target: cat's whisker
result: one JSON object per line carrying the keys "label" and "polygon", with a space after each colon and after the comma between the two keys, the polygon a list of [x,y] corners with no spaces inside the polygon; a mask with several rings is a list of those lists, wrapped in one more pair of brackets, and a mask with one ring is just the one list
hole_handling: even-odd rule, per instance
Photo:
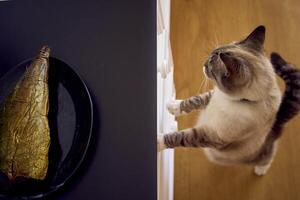
{"label": "cat's whisker", "polygon": [[206,76],[205,79],[205,84],[204,91],[207,91],[207,86],[208,82]]}
{"label": "cat's whisker", "polygon": [[206,54],[206,58],[208,58],[210,54],[210,50],[206,49],[204,51]]}
{"label": "cat's whisker", "polygon": [[199,55],[199,59],[202,61],[206,60],[208,57],[207,53],[205,51],[205,55]]}
{"label": "cat's whisker", "polygon": [[217,35],[217,34],[218,33],[214,32],[214,37],[216,45],[214,45],[218,47],[219,45],[219,41]]}
{"label": "cat's whisker", "polygon": [[197,94],[200,94],[202,91],[203,85],[205,81],[205,76],[204,79],[202,79],[200,86],[197,92]]}
{"label": "cat's whisker", "polygon": [[207,45],[208,45],[207,48],[208,52],[209,50],[209,55],[212,48],[213,50],[216,46],[214,41],[212,40],[208,40]]}

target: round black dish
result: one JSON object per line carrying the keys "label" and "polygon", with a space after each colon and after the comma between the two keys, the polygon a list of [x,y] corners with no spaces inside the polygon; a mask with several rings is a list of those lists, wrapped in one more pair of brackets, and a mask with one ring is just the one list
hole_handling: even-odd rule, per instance
{"label": "round black dish", "polygon": [[[42,181],[32,180],[34,179],[18,178],[13,182],[9,181],[7,177],[0,171],[0,198],[9,198],[30,199],[41,198],[55,191],[62,186],[74,173],[79,166],[85,156],[88,147],[92,132],[93,120],[93,116],[92,101],[88,90],[85,84],[78,74],[68,65],[62,61],[58,59],[50,57],[49,62],[49,117],[48,115],[51,138],[51,143],[49,153],[49,165],[46,179]],[[0,106],[5,98],[24,74],[26,67],[30,65],[31,60],[27,60],[18,65],[0,79]]]}

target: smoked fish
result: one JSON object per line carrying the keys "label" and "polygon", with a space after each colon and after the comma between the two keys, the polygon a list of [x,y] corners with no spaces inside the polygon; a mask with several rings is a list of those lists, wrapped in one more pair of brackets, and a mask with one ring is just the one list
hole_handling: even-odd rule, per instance
{"label": "smoked fish", "polygon": [[21,79],[0,107],[0,170],[8,176],[12,180],[18,177],[23,177],[41,180],[46,178],[48,167],[48,155],[50,143],[50,130],[48,121],[49,99],[48,77],[50,48],[47,46],[43,46],[38,55],[27,68],[25,73]]}

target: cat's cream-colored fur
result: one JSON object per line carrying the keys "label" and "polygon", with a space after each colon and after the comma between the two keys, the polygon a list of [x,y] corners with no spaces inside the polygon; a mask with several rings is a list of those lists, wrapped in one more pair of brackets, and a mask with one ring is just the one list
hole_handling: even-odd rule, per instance
{"label": "cat's cream-colored fur", "polygon": [[[231,91],[225,91],[223,87],[216,80],[212,79],[215,85],[213,94],[207,106],[201,113],[195,127],[208,127],[216,132],[221,140],[230,143],[234,143],[234,146],[230,146],[226,149],[220,149],[208,147],[204,148],[205,153],[210,160],[222,164],[241,164],[253,159],[257,154],[263,144],[273,125],[281,100],[281,93],[277,84],[274,71],[271,63],[263,51],[258,54],[254,54],[246,48],[240,45],[234,43],[226,46],[226,52],[232,53],[238,58],[242,58],[250,63],[249,72],[245,72],[243,75],[247,81],[240,87],[238,87]],[[178,115],[183,114],[180,110],[180,106],[181,100],[176,100],[168,103],[167,107],[171,114]],[[272,161],[272,157],[267,163],[255,167],[255,174],[262,175],[266,173]],[[225,64],[220,61],[215,61],[220,63],[215,65],[223,66]],[[160,151],[166,147],[162,144],[157,144],[161,147]],[[163,143],[162,139],[157,143]],[[275,149],[272,155],[274,157]]]}
{"label": "cat's cream-colored fur", "polygon": [[210,148],[205,148],[205,153],[210,159],[219,163],[227,164],[238,163],[246,159],[250,156],[254,155],[257,150],[261,147],[274,122],[276,113],[280,103],[281,95],[276,83],[274,82],[271,90],[269,90],[269,96],[265,95],[265,99],[261,99],[256,102],[242,103],[234,98],[225,94],[217,88],[216,88],[213,96],[209,104],[200,116],[196,126],[205,125],[214,128],[219,135],[219,137],[226,141],[240,141],[239,148],[233,148],[226,151],[221,151]]}
{"label": "cat's cream-colored fur", "polygon": [[[208,105],[201,113],[196,126],[206,126],[213,127],[219,135],[219,137],[226,141],[240,141],[239,148],[233,148],[223,152],[213,148],[204,148],[205,153],[210,160],[222,164],[239,164],[239,163],[255,154],[262,145],[273,124],[277,110],[280,104],[281,97],[281,93],[276,81],[274,72],[270,62],[266,58],[260,67],[261,67],[264,74],[263,77],[252,83],[252,84],[247,90],[241,91],[241,93],[231,96],[223,92],[217,87],[214,88],[214,93]],[[177,115],[177,116],[184,113],[179,113],[179,109],[181,100],[176,100],[168,103],[167,107],[170,113]],[[265,167],[260,166],[255,168],[255,173],[259,175],[266,173]],[[252,102],[246,103],[241,103],[239,99],[252,99]],[[161,144],[161,149],[164,149],[164,145]],[[267,166],[269,169],[270,163]]]}
{"label": "cat's cream-colored fur", "polygon": [[[210,159],[219,163],[237,163],[254,154],[262,145],[273,124],[281,99],[281,93],[277,83],[272,65],[267,58],[261,58],[254,68],[257,72],[255,73],[257,77],[253,79],[251,84],[247,88],[243,88],[239,93],[232,95],[227,94],[215,87],[214,94],[205,110],[201,114],[196,126],[205,125],[214,128],[219,135],[219,137],[227,141],[239,141],[243,144],[238,148],[234,148],[228,151],[219,151],[215,149],[205,148],[205,153]],[[247,99],[252,100],[248,103],[243,103],[239,101],[241,99]]]}

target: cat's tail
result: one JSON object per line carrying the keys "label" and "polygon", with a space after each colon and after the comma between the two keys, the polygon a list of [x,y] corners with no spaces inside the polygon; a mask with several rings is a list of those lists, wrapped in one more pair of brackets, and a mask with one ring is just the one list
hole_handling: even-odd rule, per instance
{"label": "cat's tail", "polygon": [[286,122],[293,118],[299,112],[300,108],[300,71],[296,67],[291,64],[287,63],[280,55],[276,53],[271,53],[271,62],[274,68],[277,75],[281,77],[284,81],[286,86],[279,109],[277,113],[275,121],[272,128],[272,132],[271,136],[273,140],[275,140],[280,137],[283,128]]}

